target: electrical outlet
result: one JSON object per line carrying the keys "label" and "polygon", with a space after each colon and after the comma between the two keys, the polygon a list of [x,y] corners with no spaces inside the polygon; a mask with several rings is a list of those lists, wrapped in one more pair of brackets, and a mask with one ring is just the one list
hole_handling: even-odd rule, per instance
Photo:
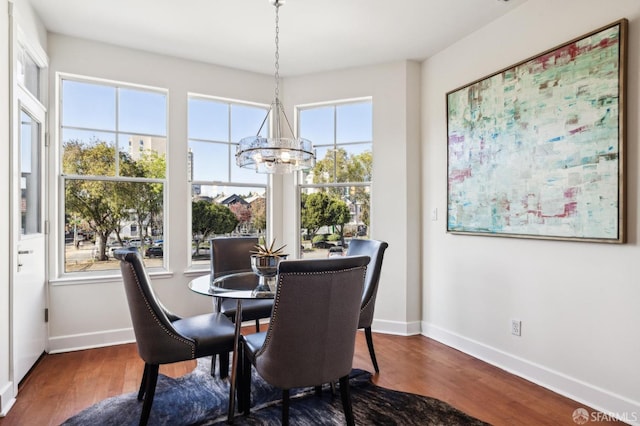
{"label": "electrical outlet", "polygon": [[522,323],[520,320],[512,319],[511,322],[511,331],[512,335],[519,336],[521,336],[521,329]]}

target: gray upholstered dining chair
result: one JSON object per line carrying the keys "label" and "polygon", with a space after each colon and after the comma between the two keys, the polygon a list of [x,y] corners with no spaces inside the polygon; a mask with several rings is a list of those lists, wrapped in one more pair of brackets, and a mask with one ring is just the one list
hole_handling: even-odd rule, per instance
{"label": "gray upholstered dining chair", "polygon": [[219,313],[214,313],[182,318],[166,309],[155,295],[141,257],[136,248],[115,250],[114,255],[119,261],[139,355],[145,363],[143,375],[137,398],[140,401],[144,400],[140,419],[140,425],[146,425],[150,417],[158,375],[159,365],[194,359],[217,354],[227,354],[233,350],[235,335],[235,325],[225,316]]}
{"label": "gray upholstered dining chair", "polygon": [[289,390],[293,388],[316,386],[339,379],[342,402],[347,424],[354,425],[354,420],[349,392],[349,374],[351,370],[366,267],[370,260],[367,256],[301,260],[282,260],[278,268],[278,280],[272,317],[267,331],[248,335],[242,337],[243,368],[239,396],[245,414],[249,414],[251,386],[251,365],[268,383],[283,390],[282,424],[288,424],[289,412]]}
{"label": "gray upholstered dining chair", "polygon": [[358,329],[364,329],[368,348],[373,365],[376,373],[380,373],[374,349],[371,329],[374,313],[375,304],[380,276],[384,253],[389,244],[383,241],[362,239],[352,239],[349,244],[346,256],[360,256],[364,255],[370,257],[370,262],[367,269],[364,290],[362,295],[361,308]]}
{"label": "gray upholstered dining chair", "polygon": [[[210,239],[211,276],[213,280],[223,275],[252,271],[250,258],[252,249],[254,250],[259,241],[257,237],[218,237]],[[242,309],[242,321],[255,321],[256,333],[260,330],[260,319],[270,318],[274,300],[268,299],[243,300]],[[237,306],[236,299],[218,298],[215,300],[216,306],[216,311],[223,314],[235,322]],[[252,274],[241,279],[233,281],[236,290],[252,290],[258,285],[258,275]],[[221,375],[228,371],[229,355],[220,354],[219,363]],[[216,355],[214,356],[211,365],[211,375],[215,374]]]}
{"label": "gray upholstered dining chair", "polygon": [[[210,240],[210,250],[212,278],[214,279],[227,274],[252,271],[250,255],[258,243],[258,238],[252,237],[218,237]],[[245,300],[242,306],[242,321],[255,321],[256,331],[259,331],[259,319],[270,318],[274,300],[267,299]],[[216,302],[217,311],[225,315],[235,322],[235,318],[237,305],[235,300],[218,298]],[[258,275],[249,275],[245,281],[234,280],[237,289],[252,290],[258,285]]]}

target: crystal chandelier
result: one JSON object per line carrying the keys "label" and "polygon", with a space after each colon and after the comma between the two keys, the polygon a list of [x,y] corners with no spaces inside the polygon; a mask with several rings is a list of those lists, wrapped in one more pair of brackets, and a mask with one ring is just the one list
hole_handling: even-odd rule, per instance
{"label": "crystal chandelier", "polygon": [[[290,173],[300,170],[309,170],[315,166],[315,152],[311,141],[302,138],[284,137],[282,131],[282,120],[286,123],[291,135],[295,135],[279,98],[279,7],[284,4],[284,0],[269,0],[275,7],[275,97],[256,135],[244,138],[239,141],[236,152],[236,162],[239,167],[255,169],[259,173],[281,174]],[[270,114],[272,114],[272,137],[261,137],[260,133]]]}

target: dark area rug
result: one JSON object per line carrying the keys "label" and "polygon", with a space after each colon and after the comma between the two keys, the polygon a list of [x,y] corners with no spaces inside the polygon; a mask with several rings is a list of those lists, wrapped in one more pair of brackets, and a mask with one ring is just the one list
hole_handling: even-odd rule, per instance
{"label": "dark area rug", "polygon": [[[350,385],[354,415],[357,425],[487,425],[437,399],[386,389],[375,385],[370,381],[371,374],[362,370],[354,369],[351,374]],[[199,359],[196,370],[176,380],[160,374],[149,423],[151,425],[226,425],[229,388],[228,381],[210,377],[210,358]],[[345,422],[338,388],[334,396],[327,385],[321,397],[316,396],[311,388],[291,390],[290,425],[341,425]],[[138,425],[142,403],[137,401],[137,393],[130,393],[106,399],[84,410],[65,421],[64,426],[83,425]],[[236,415],[234,423],[238,425],[280,425],[281,413],[281,391],[269,385],[256,375],[254,370],[252,380],[252,403],[251,414],[247,417],[240,414]]]}

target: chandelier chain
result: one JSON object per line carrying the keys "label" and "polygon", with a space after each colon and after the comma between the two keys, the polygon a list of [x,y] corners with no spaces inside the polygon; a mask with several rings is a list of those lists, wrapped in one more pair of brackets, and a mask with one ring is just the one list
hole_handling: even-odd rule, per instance
{"label": "chandelier chain", "polygon": [[275,72],[274,76],[275,80],[275,99],[279,99],[279,12],[279,3],[276,2],[275,7],[275,48],[276,46],[275,55]]}
{"label": "chandelier chain", "polygon": [[[278,98],[279,94],[279,6],[283,5],[286,0],[270,0],[270,3],[276,7],[275,14],[275,98],[265,116],[255,136],[242,138],[237,145],[236,154],[236,164],[243,168],[253,168],[258,173],[281,174],[313,169],[315,162],[315,150],[311,141],[299,137],[295,137],[295,133],[287,117],[283,106]],[[283,116],[292,137],[283,137],[281,130],[281,116]],[[269,118],[271,118],[271,128],[267,137],[260,136],[263,128]]]}

